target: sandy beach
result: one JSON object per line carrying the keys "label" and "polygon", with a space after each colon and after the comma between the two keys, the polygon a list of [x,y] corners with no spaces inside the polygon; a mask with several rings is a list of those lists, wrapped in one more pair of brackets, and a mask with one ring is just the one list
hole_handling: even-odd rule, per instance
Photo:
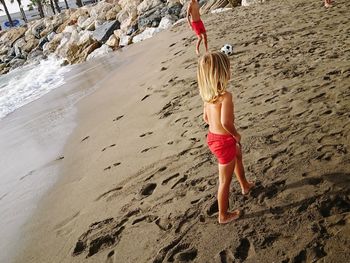
{"label": "sandy beach", "polygon": [[202,119],[202,102],[198,93],[196,76],[197,58],[194,50],[196,38],[184,22],[149,39],[112,54],[122,65],[98,80],[98,89],[78,103],[74,130],[64,147],[61,157],[59,176],[56,183],[45,195],[20,237],[22,244],[15,261],[20,263],[57,262],[258,262],[350,262],[350,176],[350,131],[350,1],[337,0],[332,8],[325,9],[321,1],[281,0],[245,8],[240,6],[228,12],[203,15],[211,50],[219,50],[225,42],[234,45],[234,54],[230,56],[232,75],[229,89],[234,95],[236,124],[242,136],[243,151],[247,177],[257,182],[256,188],[247,196],[242,196],[238,184],[234,179],[230,199],[231,208],[240,208],[244,214],[238,221],[225,225],[218,225],[216,192],[218,184],[217,163],[206,146],[207,127]]}

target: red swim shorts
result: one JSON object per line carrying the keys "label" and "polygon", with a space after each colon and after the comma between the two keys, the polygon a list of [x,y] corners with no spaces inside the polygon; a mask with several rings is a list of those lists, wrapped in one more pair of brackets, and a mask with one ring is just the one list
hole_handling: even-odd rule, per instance
{"label": "red swim shorts", "polygon": [[237,151],[236,146],[236,140],[233,136],[229,134],[225,135],[220,134],[216,134],[209,132],[207,136],[207,143],[212,153],[217,157],[219,164],[226,164],[230,163],[233,159],[235,159]]}
{"label": "red swim shorts", "polygon": [[196,21],[192,21],[192,28],[198,36],[202,34],[206,33],[206,30],[202,21],[200,20]]}

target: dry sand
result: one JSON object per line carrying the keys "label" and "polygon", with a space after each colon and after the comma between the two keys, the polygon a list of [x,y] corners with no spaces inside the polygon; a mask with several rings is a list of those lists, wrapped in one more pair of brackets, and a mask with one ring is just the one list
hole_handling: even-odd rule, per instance
{"label": "dry sand", "polygon": [[118,55],[127,63],[101,82],[101,87],[79,105],[78,126],[66,145],[61,179],[46,196],[29,224],[23,239],[27,244],[18,255],[17,262],[211,262],[350,262],[349,142],[350,138],[350,33],[349,28],[350,4],[348,0],[338,0],[333,8],[326,10],[320,1],[297,0],[293,1],[271,1],[271,3],[203,17],[208,32],[210,48],[216,50],[226,43],[234,43],[235,54],[230,57],[233,73],[230,89],[235,97],[236,124],[242,136],[247,177],[258,182],[257,187],[247,197],[241,196],[237,181],[232,184],[231,208],[241,208],[245,213],[239,221],[223,226],[218,224],[216,193],[218,181],[216,161],[207,148],[205,142],[207,128],[202,120],[202,103],[198,94],[196,76],[195,38],[184,23],[151,39],[135,45]]}

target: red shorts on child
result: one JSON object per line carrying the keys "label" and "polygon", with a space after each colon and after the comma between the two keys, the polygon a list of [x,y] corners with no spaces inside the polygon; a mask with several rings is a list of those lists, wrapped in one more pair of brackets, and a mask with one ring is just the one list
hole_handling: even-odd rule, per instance
{"label": "red shorts on child", "polygon": [[206,30],[202,21],[200,20],[196,21],[192,21],[192,27],[196,34],[196,35],[200,36],[199,35],[206,33]]}
{"label": "red shorts on child", "polygon": [[237,153],[236,144],[236,139],[230,134],[224,135],[220,134],[216,134],[209,132],[207,136],[207,143],[212,153],[217,157],[219,164],[227,164],[231,162],[231,161],[235,159]]}

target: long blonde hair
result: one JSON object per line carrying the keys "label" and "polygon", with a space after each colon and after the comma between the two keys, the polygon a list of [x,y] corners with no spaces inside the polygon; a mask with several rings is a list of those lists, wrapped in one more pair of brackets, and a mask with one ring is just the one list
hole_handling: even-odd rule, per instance
{"label": "long blonde hair", "polygon": [[215,103],[219,97],[225,93],[226,91],[227,84],[230,78],[230,62],[227,56],[220,52],[209,52],[200,58],[198,62],[197,75],[200,94],[204,102]]}

